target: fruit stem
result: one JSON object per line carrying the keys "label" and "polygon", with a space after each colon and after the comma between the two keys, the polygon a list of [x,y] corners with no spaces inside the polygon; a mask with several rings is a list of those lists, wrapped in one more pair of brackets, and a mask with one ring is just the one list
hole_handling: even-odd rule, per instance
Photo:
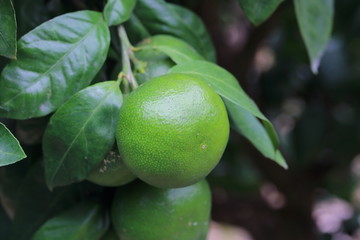
{"label": "fruit stem", "polygon": [[123,67],[122,72],[118,76],[125,80],[124,82],[125,86],[125,87],[129,87],[126,85],[130,84],[132,88],[132,90],[135,90],[138,86],[138,85],[132,71],[131,65],[130,58],[133,58],[133,51],[134,47],[131,44],[124,28],[121,24],[118,28],[118,33],[121,41],[122,53],[122,59]]}

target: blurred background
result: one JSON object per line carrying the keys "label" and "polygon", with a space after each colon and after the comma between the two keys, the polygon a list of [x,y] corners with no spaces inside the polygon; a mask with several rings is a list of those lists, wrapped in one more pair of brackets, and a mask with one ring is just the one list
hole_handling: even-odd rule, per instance
{"label": "blurred background", "polygon": [[[335,1],[335,14],[333,34],[321,63],[318,75],[312,74],[307,53],[298,28],[292,1],[284,1],[273,15],[265,23],[255,28],[247,19],[235,0],[173,1],[191,7],[201,16],[209,30],[217,50],[219,64],[227,69],[235,75],[244,89],[276,127],[281,139],[281,149],[289,165],[289,170],[285,171],[258,153],[248,141],[233,131],[227,150],[221,162],[209,178],[213,191],[213,219],[218,223],[229,224],[236,228],[215,224],[209,239],[264,240],[272,239],[287,240],[356,240],[360,239],[360,219],[359,215],[360,199],[360,34],[360,4],[358,0]],[[226,235],[215,235],[219,231]]]}
{"label": "blurred background", "polygon": [[[258,27],[253,26],[247,19],[236,0],[168,0],[171,2],[185,6],[196,12],[203,20],[209,31],[217,50],[219,64],[234,74],[243,88],[275,126],[281,139],[281,150],[289,165],[289,170],[284,170],[270,160],[265,158],[243,137],[233,131],[227,149],[221,162],[208,178],[213,190],[213,223],[208,240],[360,240],[360,77],[360,4],[358,0],[335,1],[335,14],[333,34],[321,63],[318,75],[312,74],[306,50],[297,25],[293,4],[291,0],[284,1],[272,16],[264,23]],[[6,198],[0,196],[4,209],[0,209],[0,222],[6,223],[4,211],[11,217],[11,196],[17,191],[24,191],[24,199],[32,187],[20,185],[20,181],[14,183],[22,186],[22,190],[13,189],[14,179],[25,174],[31,159],[39,159],[41,150],[41,135],[48,118],[39,119],[6,122],[22,143],[30,160],[19,163],[16,170],[11,166],[0,170],[3,191],[10,193]],[[80,9],[82,1],[58,0],[47,1],[47,10],[43,11],[43,1],[14,0],[17,13],[23,16],[18,24],[20,36],[47,19],[57,15],[62,11],[61,6],[78,3]],[[0,59],[0,68],[6,64],[6,59]],[[23,219],[23,225],[32,221],[28,219]],[[0,237],[7,229],[0,229]],[[32,206],[28,211],[38,210]],[[8,185],[4,179],[13,183]]]}

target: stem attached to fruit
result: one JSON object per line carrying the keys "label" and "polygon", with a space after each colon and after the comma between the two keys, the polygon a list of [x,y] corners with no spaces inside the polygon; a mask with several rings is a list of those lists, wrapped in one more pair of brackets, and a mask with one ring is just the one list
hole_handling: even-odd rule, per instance
{"label": "stem attached to fruit", "polygon": [[138,86],[138,85],[132,71],[130,60],[130,58],[134,58],[133,53],[133,48],[134,48],[131,44],[124,28],[121,24],[118,28],[118,33],[121,40],[122,50],[122,59],[123,67],[122,71],[119,75],[119,79],[120,78],[124,79],[125,91],[126,93],[128,90],[128,86],[130,83],[132,90],[135,90]]}

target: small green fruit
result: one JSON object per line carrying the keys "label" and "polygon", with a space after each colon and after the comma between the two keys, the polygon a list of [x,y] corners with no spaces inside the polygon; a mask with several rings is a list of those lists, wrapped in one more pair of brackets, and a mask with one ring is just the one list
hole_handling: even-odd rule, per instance
{"label": "small green fruit", "polygon": [[208,183],[204,180],[188,187],[173,189],[162,189],[153,187],[139,181],[118,189],[113,200],[111,214],[113,226],[118,236],[123,240],[205,240],[208,232],[209,226],[211,203],[211,195]]}

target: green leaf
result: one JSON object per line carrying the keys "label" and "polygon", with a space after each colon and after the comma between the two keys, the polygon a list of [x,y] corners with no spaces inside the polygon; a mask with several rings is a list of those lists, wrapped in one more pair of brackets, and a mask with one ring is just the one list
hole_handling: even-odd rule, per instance
{"label": "green leaf", "polygon": [[16,50],[17,46],[16,37],[16,29],[17,31],[15,13],[13,5],[11,1],[12,0],[0,0],[0,36],[0,55],[10,58],[15,59],[16,57]]}
{"label": "green leaf", "polygon": [[134,43],[137,43],[141,41],[146,38],[150,37],[151,35],[148,31],[144,25],[135,14],[132,14],[130,18],[127,22],[124,23],[124,25],[130,41]]}
{"label": "green leaf", "polygon": [[27,156],[26,155],[22,149],[18,141],[13,135],[5,126],[5,125],[0,122],[0,166],[2,166],[14,163],[25,158]]}
{"label": "green leaf", "polygon": [[330,38],[333,24],[334,10],[334,0],[294,0],[297,19],[300,29],[301,34],[303,38],[310,58],[311,64],[311,68],[313,73],[317,73],[321,58],[322,57],[327,45]]}
{"label": "green leaf", "polygon": [[106,231],[109,226],[109,222],[108,217],[102,206],[98,203],[88,202],[81,202],[74,207],[59,215],[52,218],[42,225],[38,231],[35,234],[32,240],[65,240],[99,240]]}
{"label": "green leaf", "polygon": [[129,19],[134,8],[136,3],[136,0],[108,0],[106,6],[105,4],[104,13],[104,17],[108,25],[109,26],[118,25],[128,20]]}
{"label": "green leaf", "polygon": [[93,78],[100,69],[106,58],[110,40],[108,28],[102,17],[101,13],[90,11],[80,11],[63,15],[46,22],[27,34],[19,40],[17,60],[11,61],[5,68],[0,77],[0,88],[3,92],[0,96],[0,116],[11,118],[22,119],[37,117],[46,115],[56,109],[72,95],[89,84]]}
{"label": "green leaf", "polygon": [[171,36],[165,35],[157,35],[144,40],[143,42],[138,45],[138,51],[145,50],[155,50],[164,53],[170,57],[174,62],[178,64],[187,62],[193,60],[203,60],[203,57],[196,52],[192,47],[185,42],[177,38]]}
{"label": "green leaf", "polygon": [[16,201],[16,206],[15,217],[13,221],[13,234],[11,240],[26,240],[31,239],[31,237],[38,228],[49,218],[60,213],[71,206],[76,202],[81,200],[82,189],[78,185],[74,185],[58,188],[51,192],[50,192],[45,183],[44,178],[43,169],[39,161],[38,163],[33,166],[25,176],[18,191],[18,195]]}
{"label": "green leaf", "polygon": [[72,97],[63,105],[59,108],[51,118],[43,139],[43,147],[46,179],[48,186],[51,188],[55,186],[64,185],[85,179],[91,170],[98,166],[108,150],[110,149],[114,142],[115,138],[115,129],[118,116],[118,112],[122,103],[122,96],[118,84],[114,81],[108,81],[91,86],[79,92]]}
{"label": "green leaf", "polygon": [[240,5],[243,10],[250,21],[256,25],[259,25],[271,16],[272,14],[283,0],[255,0],[257,1],[251,0],[239,0]]}
{"label": "green leaf", "polygon": [[237,105],[225,99],[224,100],[229,114],[232,121],[232,125],[236,130],[247,138],[264,156],[275,161],[282,167],[287,168],[287,164],[280,151],[276,148],[274,148],[271,138],[266,130],[259,120],[253,115],[249,112],[241,108]]}
{"label": "green leaf", "polygon": [[152,35],[161,34],[165,34],[172,35],[181,39],[182,39],[192,46],[203,56],[210,61],[215,61],[215,51],[213,45],[204,25],[200,18],[189,10],[182,7],[167,3],[163,0],[139,0],[134,11],[137,17]]}
{"label": "green leaf", "polygon": [[[169,70],[173,73],[176,72],[189,74],[205,81],[224,99],[230,115],[233,119],[235,125],[239,131],[252,142],[263,155],[275,161],[282,166],[286,168],[287,167],[286,163],[282,157],[279,157],[278,146],[279,144],[277,135],[271,123],[260,111],[256,105],[247,95],[242,89],[234,76],[224,69],[212,63],[204,61],[191,61],[176,66]],[[251,132],[251,127],[257,127],[256,131]],[[254,115],[262,121],[263,125],[261,125]]]}

